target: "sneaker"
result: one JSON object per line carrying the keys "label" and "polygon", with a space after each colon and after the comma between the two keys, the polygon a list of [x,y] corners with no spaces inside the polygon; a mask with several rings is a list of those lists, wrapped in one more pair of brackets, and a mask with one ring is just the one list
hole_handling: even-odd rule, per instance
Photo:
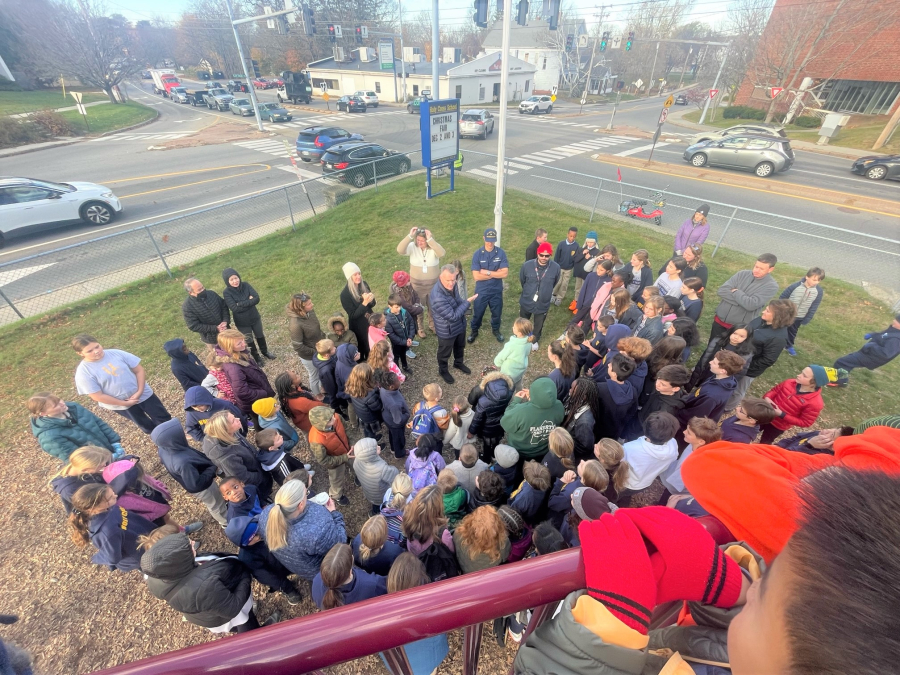
{"label": "sneaker", "polygon": [[184,526],[183,530],[184,534],[189,535],[200,530],[204,527],[204,523],[197,521]]}
{"label": "sneaker", "polygon": [[247,421],[248,430],[249,429],[254,429],[255,427],[253,420],[248,418]]}
{"label": "sneaker", "polygon": [[786,347],[785,349],[789,354],[791,356],[795,356],[797,355],[796,351],[794,347]]}
{"label": "sneaker", "polygon": [[468,375],[471,374],[471,369],[467,366],[465,364],[461,364],[457,366],[453,366],[458,370]]}
{"label": "sneaker", "polygon": [[539,347],[538,343],[534,342],[531,346],[531,349],[533,352],[538,350],[539,348]]}
{"label": "sneaker", "polygon": [[337,504],[343,506],[349,506],[350,504],[350,500],[345,496],[343,496],[338,499],[333,501]]}
{"label": "sneaker", "polygon": [[312,468],[312,465],[310,464],[304,464],[303,467],[307,472],[310,472]]}
{"label": "sneaker", "polygon": [[521,643],[522,635],[522,630],[516,631],[513,630],[512,626],[507,628],[507,633],[510,640],[517,644]]}
{"label": "sneaker", "polygon": [[416,353],[411,350],[407,350],[406,356],[410,359],[415,359],[417,355],[416,354]]}
{"label": "sneaker", "polygon": [[419,346],[420,342],[416,340],[412,340],[412,346],[415,347]]}
{"label": "sneaker", "polygon": [[442,372],[440,374],[444,381],[449,384],[453,384],[455,381],[454,377],[448,372]]}
{"label": "sneaker", "polygon": [[307,470],[308,475],[311,480],[315,475],[316,474],[315,470]]}
{"label": "sneaker", "polygon": [[276,610],[260,625],[263,627],[274,625],[280,621],[282,615],[280,610]]}
{"label": "sneaker", "polygon": [[560,306],[562,303],[562,298],[557,298],[553,301],[556,306]]}
{"label": "sneaker", "polygon": [[301,603],[303,599],[302,594],[295,588],[290,589],[292,590],[282,592],[286,598],[289,605],[295,606]]}

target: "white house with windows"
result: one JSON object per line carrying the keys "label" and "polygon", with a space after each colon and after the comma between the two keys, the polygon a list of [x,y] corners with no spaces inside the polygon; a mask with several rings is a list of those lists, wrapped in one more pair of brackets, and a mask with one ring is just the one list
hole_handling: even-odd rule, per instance
{"label": "white house with windows", "polygon": [[[557,31],[553,32],[549,31],[549,21],[540,19],[528,19],[528,25],[524,26],[512,23],[510,33],[510,55],[534,66],[535,74],[531,93],[550,94],[552,87],[560,84],[563,65],[558,45],[565,43],[566,35],[571,33],[577,41],[578,36],[586,33],[586,27],[582,19],[568,26],[561,22]],[[486,53],[502,49],[502,20],[497,20],[484,38],[482,49]]]}
{"label": "white house with windows", "polygon": [[[380,69],[378,61],[362,61],[357,59],[340,63],[330,57],[309,64],[308,68],[314,89],[317,94],[322,91],[322,84],[331,96],[340,96],[362,90],[376,91],[381,101],[398,101],[402,96],[401,66],[400,59],[396,59],[397,85],[398,98],[394,96],[394,71]],[[501,53],[497,50],[465,63],[438,62],[440,92],[432,94],[431,98],[459,98],[463,106],[472,106],[499,101],[500,87]],[[511,100],[520,100],[532,94],[536,70],[535,66],[515,57],[510,57],[509,87]],[[422,90],[432,90],[432,62],[406,63],[407,95],[411,98],[418,97]]]}

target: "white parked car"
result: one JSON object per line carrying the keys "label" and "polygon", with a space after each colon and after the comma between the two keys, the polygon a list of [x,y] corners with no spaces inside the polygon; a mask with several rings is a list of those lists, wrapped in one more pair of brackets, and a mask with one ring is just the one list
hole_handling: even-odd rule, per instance
{"label": "white parked car", "polygon": [[0,177],[0,247],[5,239],[49,228],[54,225],[80,220],[92,225],[106,225],[122,213],[123,208],[120,201],[109,188],[98,184],[86,182],[60,183],[20,177]]}
{"label": "white parked car", "polygon": [[378,107],[379,103],[378,97],[375,91],[367,90],[360,90],[353,93],[352,95],[363,99],[368,107]]}
{"label": "white parked car", "polygon": [[547,113],[552,112],[553,102],[550,96],[542,95],[534,95],[522,101],[519,105],[519,113],[523,114],[527,113],[532,114],[536,114],[540,112]]}

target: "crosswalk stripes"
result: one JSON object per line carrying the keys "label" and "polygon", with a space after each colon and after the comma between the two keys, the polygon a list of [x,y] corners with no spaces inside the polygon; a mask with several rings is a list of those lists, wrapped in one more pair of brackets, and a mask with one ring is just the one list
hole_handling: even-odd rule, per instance
{"label": "crosswalk stripes", "polygon": [[279,140],[259,140],[257,141],[245,141],[233,143],[233,145],[253,150],[257,150],[274,156],[287,158],[291,157],[291,153],[286,148],[283,142]]}
{"label": "crosswalk stripes", "polygon": [[474,174],[480,176],[492,179],[497,179],[496,167],[493,172],[490,172],[479,169],[471,169],[465,172],[469,174]]}
{"label": "crosswalk stripes", "polygon": [[[494,174],[496,174],[497,170],[497,165],[489,165],[481,168]],[[506,172],[507,174],[512,175],[516,174],[519,172],[512,169],[507,169]]]}
{"label": "crosswalk stripes", "polygon": [[543,161],[531,158],[529,155],[523,155],[525,156],[515,157],[516,161],[523,162],[527,162],[532,165],[541,166],[546,163]]}
{"label": "crosswalk stripes", "polygon": [[303,179],[316,178],[321,178],[322,174],[310,171],[300,168],[295,169],[293,166],[280,165],[275,168],[291,173],[295,175],[299,174]]}
{"label": "crosswalk stripes", "polygon": [[[638,153],[644,151],[652,149],[654,147],[652,143],[634,148],[615,154],[615,156],[624,157],[630,156]],[[655,147],[659,148],[670,144],[666,142],[658,142]]]}
{"label": "crosswalk stripes", "polygon": [[[332,115],[324,116],[318,116],[307,118],[297,119],[290,122],[282,123],[273,123],[268,126],[275,129],[286,128],[302,128],[315,125],[330,124],[337,123],[337,120],[344,120],[352,115],[349,113],[339,112]],[[366,116],[409,114],[404,111],[398,111],[384,110],[386,111],[370,112],[365,113]]]}

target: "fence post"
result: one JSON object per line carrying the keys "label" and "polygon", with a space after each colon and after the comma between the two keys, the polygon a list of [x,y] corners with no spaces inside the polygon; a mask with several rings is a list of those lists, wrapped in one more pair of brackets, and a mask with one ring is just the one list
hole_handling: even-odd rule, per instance
{"label": "fence post", "polygon": [[377,180],[377,160],[376,160],[374,161],[373,162],[373,169],[374,183],[376,193],[378,191]]}
{"label": "fence post", "polygon": [[593,218],[594,214],[598,201],[601,191],[602,191],[603,179],[601,178],[592,208],[591,214],[590,216],[589,223],[592,223]]}
{"label": "fence post", "polygon": [[25,318],[23,315],[11,301],[5,293],[0,288],[0,295],[3,299],[13,310],[19,317],[21,319]]}
{"label": "fence post", "polygon": [[715,257],[716,254],[721,244],[724,239],[731,224],[737,212],[739,207],[735,207],[733,212],[730,217],[719,239],[716,244],[715,248],[711,255],[711,258]]}
{"label": "fence post", "polygon": [[292,230],[296,233],[296,228],[293,213],[289,195],[287,187],[285,187],[284,190],[289,211],[290,218]]}
{"label": "fence post", "polygon": [[166,260],[163,255],[151,233],[149,226],[145,225],[144,228],[152,242],[157,253],[164,265],[166,271],[169,277],[174,278],[169,267]]}

